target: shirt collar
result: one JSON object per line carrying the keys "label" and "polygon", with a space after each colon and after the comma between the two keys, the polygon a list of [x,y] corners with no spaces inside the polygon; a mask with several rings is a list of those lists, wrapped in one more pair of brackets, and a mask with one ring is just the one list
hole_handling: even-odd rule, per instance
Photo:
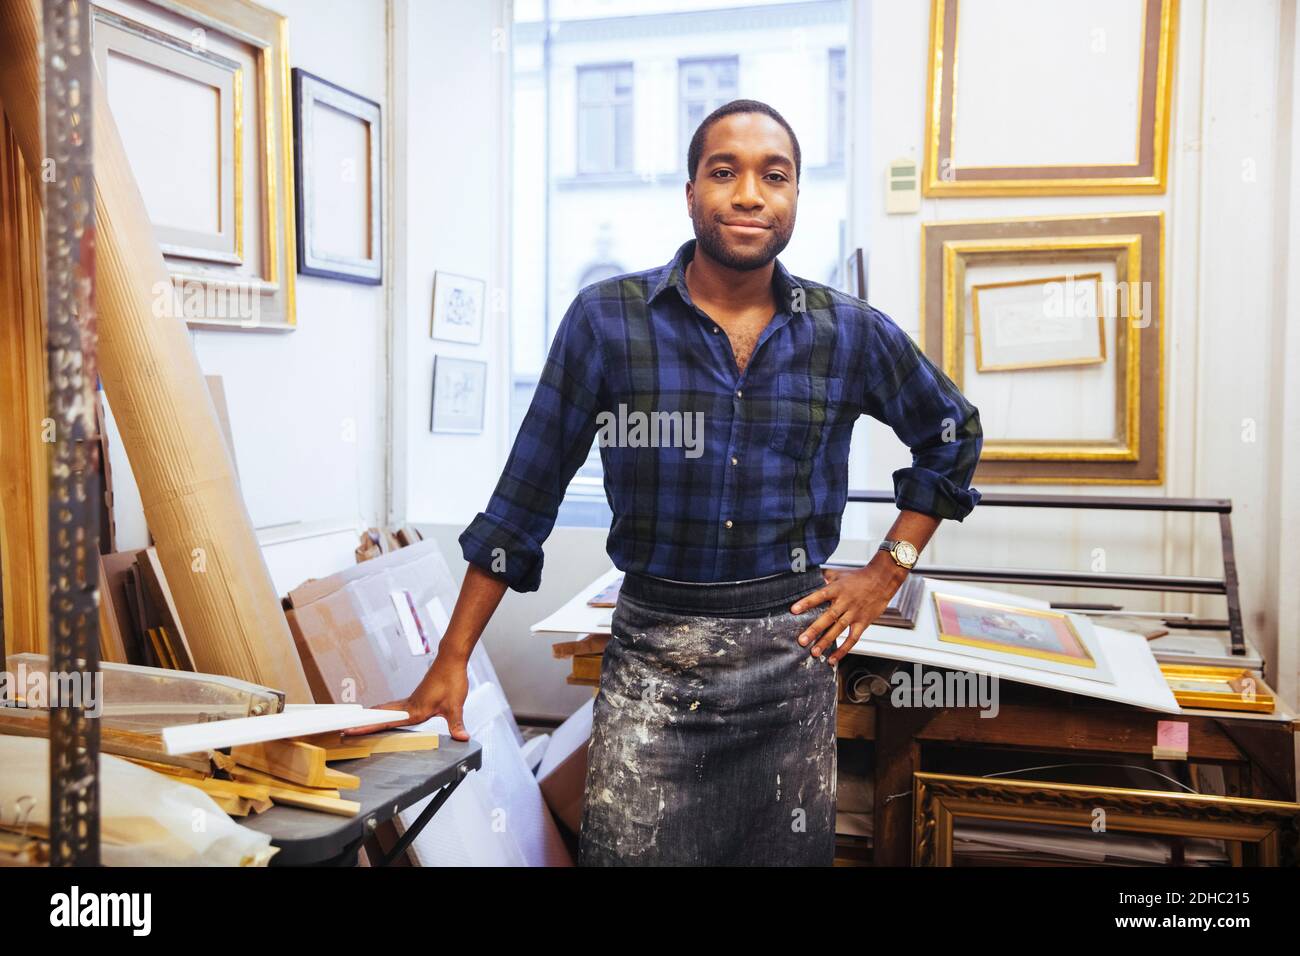
{"label": "shirt collar", "polygon": [[[684,279],[686,266],[694,256],[697,240],[692,238],[681,245],[672,259],[664,268],[663,274],[648,297],[648,301],[652,302],[668,288],[675,288],[684,303],[693,304]],[[789,312],[796,291],[803,288],[778,258],[774,261],[773,283],[776,300],[781,311]]]}

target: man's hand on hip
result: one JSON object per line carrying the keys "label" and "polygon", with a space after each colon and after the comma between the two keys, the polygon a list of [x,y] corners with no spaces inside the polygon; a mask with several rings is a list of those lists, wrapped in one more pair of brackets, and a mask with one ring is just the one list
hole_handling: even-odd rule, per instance
{"label": "man's hand on hip", "polygon": [[[792,613],[799,614],[825,604],[830,606],[797,638],[800,644],[811,645],[810,652],[815,657],[822,657],[835,666],[857,642],[862,634],[882,613],[909,573],[884,552],[879,553],[862,569],[848,570],[823,569],[826,586],[802,598],[791,606]],[[835,648],[835,640],[847,630],[847,639],[829,655],[828,650]]]}

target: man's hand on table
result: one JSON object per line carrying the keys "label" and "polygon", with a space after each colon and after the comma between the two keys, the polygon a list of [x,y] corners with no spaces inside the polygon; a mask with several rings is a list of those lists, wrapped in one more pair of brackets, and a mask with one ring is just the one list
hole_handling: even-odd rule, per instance
{"label": "man's hand on table", "polygon": [[468,692],[467,662],[456,657],[446,656],[440,653],[414,692],[407,698],[378,705],[377,709],[407,711],[408,719],[353,728],[343,731],[344,736],[362,735],[396,727],[420,724],[436,716],[446,717],[453,740],[469,741],[470,736],[463,722],[463,708]]}

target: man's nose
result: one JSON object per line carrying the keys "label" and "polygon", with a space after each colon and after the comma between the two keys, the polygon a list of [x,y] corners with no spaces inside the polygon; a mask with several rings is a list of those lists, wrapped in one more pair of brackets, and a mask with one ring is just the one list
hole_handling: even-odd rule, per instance
{"label": "man's nose", "polygon": [[758,176],[752,172],[738,176],[732,199],[733,206],[750,209],[764,206],[761,192],[758,187]]}

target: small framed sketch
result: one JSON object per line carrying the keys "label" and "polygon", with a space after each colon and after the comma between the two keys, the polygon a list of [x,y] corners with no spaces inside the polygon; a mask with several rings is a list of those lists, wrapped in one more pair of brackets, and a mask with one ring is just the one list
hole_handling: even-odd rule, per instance
{"label": "small framed sketch", "polygon": [[382,232],[382,134],[380,105],[296,67],[292,72],[294,127],[295,198],[298,244],[298,271],[303,274],[374,285],[382,282],[381,236]]}
{"label": "small framed sketch", "polygon": [[436,339],[471,344],[481,344],[482,326],[486,286],[485,281],[438,270],[435,274],[431,336]]}
{"label": "small framed sketch", "polygon": [[435,355],[432,388],[431,433],[477,434],[483,432],[487,369],[487,362]]}
{"label": "small framed sketch", "polygon": [[1090,273],[975,285],[971,287],[976,370],[982,372],[1099,364],[1106,362],[1105,320],[1102,308],[1101,273]]}

